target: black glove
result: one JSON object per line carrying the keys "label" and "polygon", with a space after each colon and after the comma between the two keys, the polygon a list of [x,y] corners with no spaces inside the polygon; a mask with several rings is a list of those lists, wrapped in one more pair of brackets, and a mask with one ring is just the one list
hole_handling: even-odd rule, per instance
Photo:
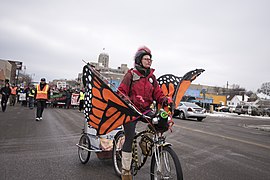
{"label": "black glove", "polygon": [[165,96],[162,100],[162,106],[166,107],[167,105],[168,107],[168,98],[166,97]]}

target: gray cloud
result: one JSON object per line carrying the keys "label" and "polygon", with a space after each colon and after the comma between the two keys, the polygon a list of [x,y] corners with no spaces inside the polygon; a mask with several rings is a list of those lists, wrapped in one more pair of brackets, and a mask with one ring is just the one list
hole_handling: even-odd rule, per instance
{"label": "gray cloud", "polygon": [[1,1],[0,12],[0,59],[13,59],[23,61],[27,68],[27,73],[35,73],[35,78],[46,77],[50,80],[57,78],[75,79],[84,65],[81,59],[89,61],[96,61],[99,54],[104,47],[110,56],[110,66],[116,67],[123,63],[127,63],[129,67],[133,67],[133,56],[139,45],[146,45],[150,47],[153,53],[153,65],[158,76],[164,73],[170,73],[181,76],[188,71],[197,68],[203,68],[207,70],[193,83],[222,86],[226,86],[227,81],[231,84],[237,84],[249,90],[257,90],[263,82],[269,82],[269,70],[270,24],[270,13],[268,9],[270,2],[266,0],[251,1],[241,0],[236,1],[196,0],[186,1],[172,0],[168,1],[156,0],[144,1],[140,0],[134,1],[121,0],[117,1],[108,1],[104,0],[96,1],[36,1],[32,0],[18,1]]}

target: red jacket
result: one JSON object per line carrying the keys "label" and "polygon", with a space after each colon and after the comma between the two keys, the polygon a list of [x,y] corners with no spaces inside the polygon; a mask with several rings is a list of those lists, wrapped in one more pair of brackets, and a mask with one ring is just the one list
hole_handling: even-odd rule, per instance
{"label": "red jacket", "polygon": [[159,103],[162,103],[164,97],[165,97],[153,73],[154,69],[150,69],[150,74],[146,77],[143,76],[139,71],[135,69],[132,69],[127,72],[118,88],[118,91],[120,91],[130,98],[130,99],[134,104],[137,108],[143,112],[149,109],[151,104],[152,104],[154,99],[155,100]]}

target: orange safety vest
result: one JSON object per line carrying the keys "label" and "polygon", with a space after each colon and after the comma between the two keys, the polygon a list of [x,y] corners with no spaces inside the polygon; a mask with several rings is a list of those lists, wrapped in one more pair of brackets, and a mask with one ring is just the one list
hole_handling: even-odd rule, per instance
{"label": "orange safety vest", "polygon": [[11,87],[10,90],[11,88],[11,93],[12,95],[16,95],[17,93],[17,87]]}
{"label": "orange safety vest", "polygon": [[50,85],[46,84],[42,91],[40,88],[40,86],[38,83],[37,88],[36,100],[37,99],[42,99],[47,100],[48,98],[48,92],[49,86]]}

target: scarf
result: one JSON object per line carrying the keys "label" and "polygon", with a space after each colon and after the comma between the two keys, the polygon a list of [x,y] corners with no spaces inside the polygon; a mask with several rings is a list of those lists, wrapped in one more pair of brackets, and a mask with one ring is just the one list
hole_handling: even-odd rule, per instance
{"label": "scarf", "polygon": [[147,68],[147,69],[141,66],[136,64],[135,67],[144,77],[147,77],[150,73],[150,68]]}

